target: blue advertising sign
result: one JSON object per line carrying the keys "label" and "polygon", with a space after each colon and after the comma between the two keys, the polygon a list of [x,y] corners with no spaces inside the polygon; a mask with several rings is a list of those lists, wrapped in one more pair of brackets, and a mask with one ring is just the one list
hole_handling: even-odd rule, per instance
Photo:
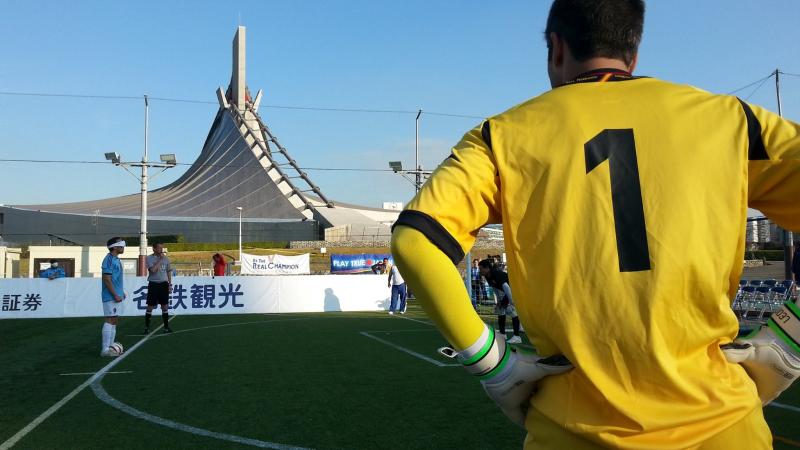
{"label": "blue advertising sign", "polygon": [[335,274],[374,273],[384,273],[385,269],[381,267],[384,257],[388,259],[390,264],[394,264],[391,254],[331,254],[331,264],[330,273]]}

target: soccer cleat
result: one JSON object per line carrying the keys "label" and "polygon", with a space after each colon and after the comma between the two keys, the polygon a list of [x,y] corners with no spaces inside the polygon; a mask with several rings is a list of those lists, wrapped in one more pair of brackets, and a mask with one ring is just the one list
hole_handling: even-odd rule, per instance
{"label": "soccer cleat", "polygon": [[146,327],[143,332],[144,336],[145,335],[149,334],[150,330],[149,331],[149,327]]}
{"label": "soccer cleat", "polygon": [[508,338],[507,343],[512,344],[518,344],[522,343],[522,338],[521,340],[520,336],[514,335],[516,336],[512,336],[509,340]]}
{"label": "soccer cleat", "polygon": [[388,313],[389,315],[393,315],[394,313],[394,311],[389,311]]}
{"label": "soccer cleat", "polygon": [[102,351],[100,355],[106,357],[116,357],[120,355],[111,347],[110,347],[103,351]]}
{"label": "soccer cleat", "polygon": [[165,334],[172,333],[173,331],[168,327],[164,327],[163,332]]}

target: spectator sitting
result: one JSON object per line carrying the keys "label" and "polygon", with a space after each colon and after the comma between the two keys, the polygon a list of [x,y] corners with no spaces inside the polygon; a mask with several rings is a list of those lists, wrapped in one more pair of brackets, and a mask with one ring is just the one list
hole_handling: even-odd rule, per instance
{"label": "spectator sitting", "polygon": [[57,278],[62,278],[67,277],[63,268],[59,267],[59,263],[54,259],[50,259],[50,268],[40,271],[39,278],[46,278],[50,280],[53,280]]}
{"label": "spectator sitting", "polygon": [[371,266],[371,269],[374,274],[384,274],[388,273],[391,265],[390,264],[388,258],[383,258],[383,261],[375,264]]}

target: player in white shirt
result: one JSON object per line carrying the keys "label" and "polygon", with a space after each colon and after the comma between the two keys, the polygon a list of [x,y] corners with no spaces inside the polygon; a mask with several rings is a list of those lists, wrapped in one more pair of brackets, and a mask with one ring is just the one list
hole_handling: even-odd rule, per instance
{"label": "player in white shirt", "polygon": [[396,265],[393,265],[389,271],[388,286],[392,288],[389,314],[392,315],[396,311],[400,311],[400,314],[405,314],[406,306],[407,288],[405,282]]}

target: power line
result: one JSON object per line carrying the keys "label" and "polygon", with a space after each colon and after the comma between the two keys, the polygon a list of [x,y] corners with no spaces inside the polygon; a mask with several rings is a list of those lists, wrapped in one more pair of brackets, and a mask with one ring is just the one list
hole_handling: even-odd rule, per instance
{"label": "power line", "polygon": [[732,95],[736,93],[746,89],[759,83],[762,83],[770,78],[774,76],[774,72],[771,72],[770,74],[763,78],[757,80],[744,86],[729,92],[728,91],[726,95]]}
{"label": "power line", "polygon": [[762,80],[760,84],[758,84],[756,88],[752,91],[742,100],[747,101],[762,87],[771,77],[767,77]]}
{"label": "power line", "polygon": [[[386,109],[360,108],[326,107],[261,104],[261,108],[289,110],[332,112],[361,113],[388,114],[417,114],[418,110]],[[49,97],[62,98],[90,99],[97,100],[134,100],[139,101],[143,100],[144,96],[97,95],[52,93],[19,92],[6,91],[0,91],[0,95],[15,96]],[[163,97],[152,97],[148,96],[148,100],[157,101],[196,104],[218,105],[218,102],[192,99],[187,99]],[[450,113],[424,111],[424,114],[436,116],[460,118],[471,118],[480,119],[485,118],[480,116]]]}
{"label": "power line", "polygon": [[0,95],[19,96],[49,97],[73,98],[90,99],[111,99],[134,100],[142,100],[144,96],[125,96],[103,95],[70,94],[56,93],[42,93],[18,92],[0,91]]}
{"label": "power line", "polygon": [[780,74],[785,75],[796,77],[800,77],[800,74],[793,73],[789,73],[781,71],[780,72],[779,70]]}
{"label": "power line", "polygon": [[[83,164],[106,165],[113,165],[114,163],[106,161],[70,160],[48,160],[26,159],[8,159],[2,158],[0,162],[19,163],[48,164]],[[329,167],[299,167],[298,170],[315,171],[342,171],[365,172],[393,172],[393,169],[356,168],[352,167],[339,168]],[[249,165],[215,164],[177,163],[176,166],[188,166],[209,167],[236,168],[249,167]],[[286,166],[289,164],[275,164],[279,166]]]}

